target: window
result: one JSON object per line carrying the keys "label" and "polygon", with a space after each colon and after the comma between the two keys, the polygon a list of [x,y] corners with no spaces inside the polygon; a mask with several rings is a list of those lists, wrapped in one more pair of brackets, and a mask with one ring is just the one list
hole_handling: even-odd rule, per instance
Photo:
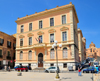
{"label": "window", "polygon": [[32,23],[29,23],[29,31],[33,30],[32,29]]}
{"label": "window", "polygon": [[51,63],[50,66],[54,66],[54,63]]}
{"label": "window", "polygon": [[8,50],[8,57],[10,57],[10,52]]}
{"label": "window", "polygon": [[16,48],[16,44],[14,42],[13,44],[13,48],[15,49]]}
{"label": "window", "polygon": [[67,68],[67,63],[63,63],[63,68]]}
{"label": "window", "polygon": [[43,28],[42,27],[42,21],[39,21],[39,29]]}
{"label": "window", "polygon": [[29,45],[32,45],[32,37],[29,37]]}
{"label": "window", "polygon": [[56,58],[54,56],[54,49],[51,49],[50,54],[50,58],[52,59]]}
{"label": "window", "polygon": [[54,18],[50,18],[50,26],[54,26]]}
{"label": "window", "polygon": [[67,41],[67,32],[62,32],[62,37],[63,41]]}
{"label": "window", "polygon": [[42,36],[43,35],[39,36],[39,43],[42,43]]}
{"label": "window", "polygon": [[4,41],[4,39],[0,38],[0,45],[3,45]]}
{"label": "window", "polygon": [[0,61],[0,67],[2,65],[2,61]]}
{"label": "window", "polygon": [[54,42],[54,34],[50,34],[50,43]]}
{"label": "window", "polygon": [[2,50],[0,50],[0,55],[2,55]]}
{"label": "window", "polygon": [[20,39],[20,46],[23,46],[23,39]]}
{"label": "window", "polygon": [[95,49],[93,49],[93,52],[95,52]]}
{"label": "window", "polygon": [[9,41],[7,41],[7,47],[11,48],[11,42]]}
{"label": "window", "polygon": [[20,59],[23,59],[23,52],[21,50],[20,55]]}
{"label": "window", "polygon": [[67,58],[67,48],[63,48],[63,58]]}
{"label": "window", "polygon": [[63,15],[62,18],[62,24],[66,24],[66,15]]}
{"label": "window", "polygon": [[90,49],[90,52],[92,52],[92,49]]}
{"label": "window", "polygon": [[21,34],[24,30],[24,25],[21,25]]}
{"label": "window", "polygon": [[30,61],[32,58],[32,51],[29,51],[28,58]]}

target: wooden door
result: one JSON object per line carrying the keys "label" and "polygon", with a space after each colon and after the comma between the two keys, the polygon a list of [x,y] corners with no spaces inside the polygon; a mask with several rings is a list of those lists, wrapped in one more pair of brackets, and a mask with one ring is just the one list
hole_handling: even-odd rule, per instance
{"label": "wooden door", "polygon": [[41,52],[38,56],[38,67],[43,67],[43,54]]}

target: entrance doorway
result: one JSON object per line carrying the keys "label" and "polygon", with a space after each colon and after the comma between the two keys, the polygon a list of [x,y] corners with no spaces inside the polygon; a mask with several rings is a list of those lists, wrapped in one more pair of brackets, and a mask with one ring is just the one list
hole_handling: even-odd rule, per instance
{"label": "entrance doorway", "polygon": [[38,67],[43,67],[43,54],[41,52],[38,56]]}

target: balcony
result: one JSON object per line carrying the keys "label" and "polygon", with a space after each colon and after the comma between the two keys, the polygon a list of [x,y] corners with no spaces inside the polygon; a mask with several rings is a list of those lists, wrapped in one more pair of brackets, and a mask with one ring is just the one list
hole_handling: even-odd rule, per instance
{"label": "balcony", "polygon": [[11,57],[10,56],[6,56],[7,59],[10,60],[11,60]]}
{"label": "balcony", "polygon": [[0,58],[3,58],[3,55],[0,55]]}
{"label": "balcony", "polygon": [[39,44],[34,44],[34,46],[32,47],[36,48],[45,47],[47,45],[44,43],[37,43]]}
{"label": "balcony", "polygon": [[10,48],[12,47],[8,45],[7,47]]}

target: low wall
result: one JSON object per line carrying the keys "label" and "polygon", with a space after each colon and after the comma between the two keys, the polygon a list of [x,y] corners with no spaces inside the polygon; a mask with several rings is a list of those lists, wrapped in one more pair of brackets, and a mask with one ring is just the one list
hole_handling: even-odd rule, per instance
{"label": "low wall", "polygon": [[98,74],[93,74],[93,81],[100,81],[100,73]]}

